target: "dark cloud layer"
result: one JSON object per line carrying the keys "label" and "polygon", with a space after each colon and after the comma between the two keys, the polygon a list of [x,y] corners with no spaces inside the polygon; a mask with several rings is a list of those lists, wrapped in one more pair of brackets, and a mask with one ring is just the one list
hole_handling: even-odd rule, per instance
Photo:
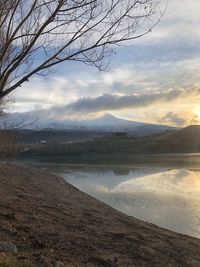
{"label": "dark cloud layer", "polygon": [[179,89],[160,92],[149,94],[145,94],[125,95],[121,96],[117,95],[107,94],[102,95],[95,98],[82,98],[73,103],[66,106],[58,107],[57,111],[61,111],[68,110],[69,112],[88,113],[92,113],[105,111],[112,110],[118,110],[125,109],[133,107],[134,108],[145,107],[157,103],[165,103],[173,101],[185,96],[186,97],[197,96],[200,92],[200,88],[199,87],[195,88]]}

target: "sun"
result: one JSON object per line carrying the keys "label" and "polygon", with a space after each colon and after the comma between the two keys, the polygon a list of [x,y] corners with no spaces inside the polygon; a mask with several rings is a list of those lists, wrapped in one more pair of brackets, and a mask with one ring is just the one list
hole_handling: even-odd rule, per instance
{"label": "sun", "polygon": [[200,106],[198,106],[195,111],[196,116],[200,122]]}

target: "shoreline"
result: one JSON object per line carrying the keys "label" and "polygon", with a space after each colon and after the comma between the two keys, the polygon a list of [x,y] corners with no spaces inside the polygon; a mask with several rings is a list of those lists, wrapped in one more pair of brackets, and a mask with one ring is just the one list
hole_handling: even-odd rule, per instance
{"label": "shoreline", "polygon": [[[96,162],[84,161],[80,161],[72,162],[68,161],[64,158],[57,158],[53,157],[47,158],[38,158],[40,159],[34,158],[18,158],[12,162],[15,163],[19,163],[19,165],[23,165],[25,162],[24,166],[36,166],[41,164],[50,165],[57,165],[65,167],[70,166],[68,167],[85,166],[89,167],[118,168],[146,168],[157,168],[178,169],[182,168],[187,169],[199,169],[200,163],[200,155],[195,155],[185,154],[180,156],[179,154],[173,156],[169,155],[145,156],[139,156],[134,163],[133,160],[127,163],[125,163],[119,159],[118,161]],[[30,165],[26,163],[32,164]]]}
{"label": "shoreline", "polygon": [[84,267],[101,266],[105,267],[144,266],[152,267],[157,266],[178,266],[182,267],[187,266],[200,266],[200,239],[177,233],[159,227],[150,223],[141,221],[120,212],[84,193],[69,184],[63,179],[43,171],[16,166],[8,164],[0,164],[0,181],[1,179],[0,196],[0,241],[11,241],[15,243],[18,249],[18,256],[26,258],[36,262],[38,257],[42,255],[47,258],[50,262],[63,262],[65,266],[79,266]]}

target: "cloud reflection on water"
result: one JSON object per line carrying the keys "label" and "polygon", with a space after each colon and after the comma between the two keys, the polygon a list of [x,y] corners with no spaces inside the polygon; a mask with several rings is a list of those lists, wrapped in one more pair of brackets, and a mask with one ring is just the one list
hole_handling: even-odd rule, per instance
{"label": "cloud reflection on water", "polygon": [[94,192],[94,196],[104,201],[113,207],[127,214],[156,224],[176,231],[196,236],[200,236],[200,221],[199,217],[200,211],[200,176],[199,172],[197,172],[181,169],[183,170],[173,170],[155,174],[148,175],[144,177],[130,179],[122,182],[110,189],[104,185],[104,186],[95,185]]}
{"label": "cloud reflection on water", "polygon": [[81,171],[77,172],[73,170],[69,181],[82,190],[105,202],[115,208],[127,214],[172,230],[195,236],[200,236],[200,220],[199,216],[200,212],[200,172],[185,169],[173,170],[158,170],[156,172],[147,168],[142,170],[133,170],[126,174],[117,175],[113,171],[102,172],[98,172],[94,170],[90,171]]}
{"label": "cloud reflection on water", "polygon": [[200,205],[200,174],[197,172],[182,169],[180,170],[172,170],[161,173],[153,174],[138,178],[134,178],[124,182],[122,182],[110,189],[102,186],[96,186],[95,191],[95,196],[121,211],[138,218],[152,222],[159,225],[179,232],[186,233],[191,235],[200,236],[200,223],[199,219]]}

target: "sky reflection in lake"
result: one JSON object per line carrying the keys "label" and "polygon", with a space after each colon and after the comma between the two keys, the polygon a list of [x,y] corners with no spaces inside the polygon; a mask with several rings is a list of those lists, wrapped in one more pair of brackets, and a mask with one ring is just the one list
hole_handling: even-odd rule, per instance
{"label": "sky reflection in lake", "polygon": [[62,176],[68,181],[81,190],[105,202],[115,208],[127,214],[169,229],[195,236],[200,236],[200,172],[197,170],[190,170],[182,169],[172,170],[153,168],[142,168],[129,170],[125,168],[121,169],[114,168],[114,170],[87,167],[83,168],[62,170]]}

